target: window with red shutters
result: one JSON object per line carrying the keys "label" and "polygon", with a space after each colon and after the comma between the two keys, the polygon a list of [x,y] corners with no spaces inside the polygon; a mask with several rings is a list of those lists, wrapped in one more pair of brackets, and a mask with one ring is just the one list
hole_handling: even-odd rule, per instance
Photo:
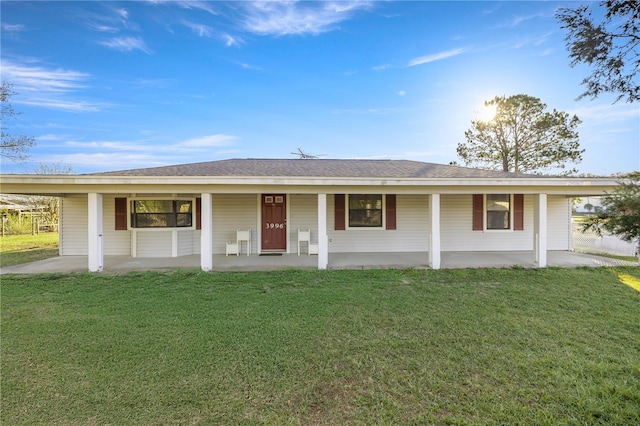
{"label": "window with red shutters", "polygon": [[[514,194],[512,196],[505,194],[495,194],[487,195],[486,198],[491,200],[491,206],[485,206],[485,195],[481,194],[473,194],[472,230],[477,231],[483,231],[485,227],[484,221],[486,208],[487,212],[487,224],[486,229],[492,229],[496,230],[501,229],[519,231],[524,230],[524,194]],[[513,209],[513,226],[510,225],[511,209]],[[500,203],[501,209],[495,206]]]}
{"label": "window with red shutters", "polygon": [[[347,229],[347,208],[349,220],[348,224],[349,228],[380,228],[388,230],[393,230],[397,229],[397,213],[396,194],[390,194],[384,195],[380,194],[334,194],[334,230],[343,230]],[[383,199],[384,201],[384,224],[382,220]]]}

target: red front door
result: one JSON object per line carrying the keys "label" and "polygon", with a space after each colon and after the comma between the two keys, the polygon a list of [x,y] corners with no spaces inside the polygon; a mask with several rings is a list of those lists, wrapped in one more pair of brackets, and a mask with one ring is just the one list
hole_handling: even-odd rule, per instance
{"label": "red front door", "polygon": [[271,251],[285,251],[287,246],[286,243],[286,194],[262,194],[262,250]]}

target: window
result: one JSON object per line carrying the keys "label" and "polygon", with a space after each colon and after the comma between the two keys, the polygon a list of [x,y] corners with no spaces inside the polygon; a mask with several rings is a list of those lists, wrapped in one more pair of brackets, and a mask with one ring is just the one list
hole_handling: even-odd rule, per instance
{"label": "window", "polygon": [[358,228],[362,228],[373,227],[382,228],[383,224],[383,210],[382,194],[350,194],[348,203],[349,215],[349,227]]}
{"label": "window", "polygon": [[131,200],[131,227],[136,228],[177,228],[192,227],[193,219],[193,200]]}
{"label": "window", "polygon": [[473,194],[472,230],[476,231],[493,230],[509,230],[520,231],[524,230],[524,194]]}
{"label": "window", "polygon": [[510,213],[511,209],[510,194],[486,194],[486,229],[491,230],[495,230],[510,229]]}

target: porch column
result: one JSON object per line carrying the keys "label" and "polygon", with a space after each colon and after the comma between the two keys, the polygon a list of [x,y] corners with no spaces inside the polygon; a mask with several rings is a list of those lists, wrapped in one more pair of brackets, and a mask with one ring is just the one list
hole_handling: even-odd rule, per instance
{"label": "porch column", "polygon": [[429,219],[431,232],[429,242],[429,266],[433,269],[441,269],[441,244],[440,221],[440,194],[430,194],[429,199]]}
{"label": "porch column", "polygon": [[98,272],[103,270],[103,235],[102,231],[103,227],[103,199],[102,194],[94,193],[88,193],[88,246],[87,250],[88,258],[88,268],[90,272]]}
{"label": "porch column", "polygon": [[548,244],[547,231],[547,194],[535,194],[534,199],[534,260],[536,267],[547,267],[547,248]]}
{"label": "porch column", "polygon": [[326,194],[318,194],[318,269],[327,269],[328,265],[328,246],[327,223],[327,198]]}
{"label": "porch column", "polygon": [[212,194],[208,193],[202,193],[201,196],[201,269],[206,272],[213,270],[213,243],[212,214]]}

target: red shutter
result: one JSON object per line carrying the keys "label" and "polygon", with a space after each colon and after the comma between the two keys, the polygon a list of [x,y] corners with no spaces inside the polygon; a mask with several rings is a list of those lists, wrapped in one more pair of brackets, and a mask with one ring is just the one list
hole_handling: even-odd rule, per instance
{"label": "red shutter", "polygon": [[386,194],[386,230],[397,230],[396,219],[396,194]]}
{"label": "red shutter", "polygon": [[115,230],[127,230],[127,198],[115,198]]}
{"label": "red shutter", "polygon": [[196,228],[197,230],[201,230],[201,198],[197,197],[196,200],[195,210],[196,216]]}
{"label": "red shutter", "polygon": [[524,230],[524,194],[514,194],[513,198],[514,208],[514,230],[519,231]]}
{"label": "red shutter", "polygon": [[345,230],[345,194],[334,194],[334,200],[335,204],[334,213],[335,230]]}
{"label": "red shutter", "polygon": [[484,228],[483,224],[484,212],[484,205],[483,198],[484,198],[482,194],[473,194],[473,222],[472,231],[482,231]]}

